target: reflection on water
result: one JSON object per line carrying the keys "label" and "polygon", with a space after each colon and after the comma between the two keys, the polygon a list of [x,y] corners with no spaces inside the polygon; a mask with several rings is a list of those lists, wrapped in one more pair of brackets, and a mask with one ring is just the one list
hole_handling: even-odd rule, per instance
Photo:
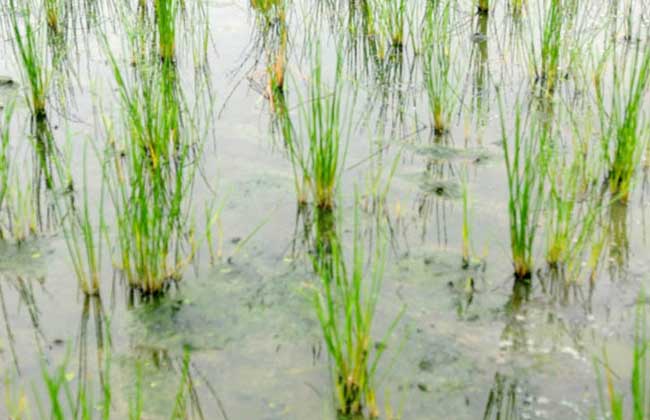
{"label": "reflection on water", "polygon": [[554,267],[548,267],[543,271],[538,272],[537,278],[542,292],[548,297],[549,304],[557,304],[563,307],[572,305],[581,306],[587,315],[592,312],[592,300],[595,289],[595,283],[591,280],[584,282],[568,277],[566,267],[558,266]]}
{"label": "reflection on water", "polygon": [[616,201],[611,203],[608,209],[608,217],[609,221],[608,226],[609,251],[608,270],[612,280],[626,279],[629,259],[629,252],[628,223],[628,204],[620,201]]}
{"label": "reflection on water", "polygon": [[506,323],[501,334],[501,344],[515,352],[526,351],[528,347],[528,335],[526,317],[526,313],[527,309],[525,304],[529,300],[532,289],[530,281],[514,281],[512,291],[504,309],[506,319]]}
{"label": "reflection on water", "polygon": [[[106,320],[101,298],[97,296],[84,296],[76,348],[78,354],[77,379],[77,405],[82,404],[82,399],[96,394],[91,391],[92,383],[91,379],[93,374],[97,373],[99,377],[97,395],[102,395],[103,391],[110,388],[110,378],[107,378],[107,356],[110,356],[110,327]],[[94,349],[96,366],[89,366],[89,355]],[[90,333],[88,324],[92,316],[93,322]]]}
{"label": "reflection on water", "polygon": [[20,352],[16,349],[14,334],[10,320],[10,314],[7,307],[7,297],[3,286],[8,286],[10,291],[15,292],[16,298],[8,301],[12,303],[15,299],[20,307],[25,307],[27,312],[31,327],[33,331],[35,345],[41,353],[46,341],[45,336],[41,328],[41,324],[40,319],[41,313],[36,302],[35,285],[44,289],[44,278],[31,279],[21,275],[5,274],[0,274],[0,301],[6,336],[7,341],[10,349],[14,367],[19,376],[21,372],[19,356]]}
{"label": "reflection on water", "polygon": [[[446,247],[449,241],[447,229],[448,228],[447,215],[453,207],[449,199],[458,199],[460,195],[460,189],[457,179],[457,172],[452,161],[444,158],[438,159],[432,156],[425,163],[425,169],[421,177],[422,181],[420,191],[416,199],[417,212],[421,225],[421,238],[423,242],[427,239],[431,220],[435,225],[435,236],[438,246]],[[441,135],[435,135],[429,140],[434,146],[451,147],[451,137],[448,133]]]}
{"label": "reflection on water", "polygon": [[517,380],[501,374],[498,371],[495,375],[493,385],[489,393],[483,416],[483,420],[516,420],[521,418],[520,413],[517,390]]}

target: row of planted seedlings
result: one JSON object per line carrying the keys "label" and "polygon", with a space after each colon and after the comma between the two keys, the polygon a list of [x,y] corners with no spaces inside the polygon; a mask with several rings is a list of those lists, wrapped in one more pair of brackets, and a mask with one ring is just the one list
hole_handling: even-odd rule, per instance
{"label": "row of planted seedlings", "polygon": [[[419,124],[423,121],[418,111],[409,117],[409,108],[419,109],[420,100],[428,105],[425,118],[438,137],[449,132],[454,124],[452,117],[468,109],[467,103],[475,100],[484,121],[489,100],[482,101],[489,90],[489,52],[496,51],[502,60],[515,60],[525,71],[533,93],[539,96],[551,96],[564,81],[577,76],[568,74],[567,67],[578,66],[587,47],[593,40],[588,34],[595,30],[590,26],[589,15],[592,8],[582,11],[575,3],[556,0],[541,1],[525,6],[526,15],[517,14],[516,25],[504,34],[508,49],[490,48],[490,19],[513,19],[512,10],[522,10],[522,4],[508,3],[505,17],[480,3],[471,9],[447,0],[407,4],[400,0],[381,2],[369,0],[356,4],[324,3],[319,9],[329,26],[323,27],[321,20],[311,21],[305,28],[305,45],[320,32],[335,29],[341,38],[340,47],[346,72],[363,84],[372,82],[377,95],[370,95],[369,102],[383,110],[387,117]],[[289,18],[292,14],[293,6],[281,0],[252,3],[255,19],[254,32],[255,48],[262,50],[255,55],[255,65],[262,61],[268,73],[268,84],[263,88],[273,107],[274,97],[283,87],[285,80],[287,47],[292,40]],[[467,85],[470,79],[461,73],[464,63],[474,74],[471,93]],[[473,54],[467,61],[457,52],[469,45]],[[515,70],[498,71],[502,77],[521,77]],[[472,34],[464,22],[470,19],[475,22]],[[501,21],[492,21],[495,26]]]}
{"label": "row of planted seedlings", "polygon": [[[431,129],[438,133],[449,132],[452,114],[457,113],[467,96],[461,71],[462,64],[469,64],[468,69],[475,68],[477,75],[475,83],[481,91],[485,89],[489,38],[494,35],[488,33],[490,19],[517,19],[515,27],[504,34],[506,40],[514,48],[494,49],[506,60],[515,60],[525,68],[534,91],[541,95],[551,94],[567,75],[563,74],[562,61],[580,60],[579,51],[575,51],[574,44],[589,42],[582,33],[592,29],[587,24],[589,11],[580,12],[575,3],[556,0],[538,1],[529,5],[514,1],[504,5],[505,13],[498,13],[486,2],[478,1],[470,7],[447,0],[407,3],[400,0],[378,2],[370,0],[349,5],[332,5],[326,16],[333,16],[331,26],[338,29],[343,39],[341,44],[348,72],[356,74],[364,84],[369,76],[381,96],[388,92],[401,97],[400,107],[390,110],[398,114],[421,98],[415,95],[411,104],[405,102],[407,97],[423,90],[431,113]],[[457,52],[470,45],[473,51],[468,63]],[[476,21],[475,32],[466,31],[469,27],[464,24],[467,20]],[[419,123],[419,117],[415,115],[415,122]],[[527,14],[520,15],[524,8]],[[494,26],[502,22],[493,21]]]}
{"label": "row of planted seedlings", "polygon": [[[605,42],[593,68],[580,61],[589,57],[589,48],[595,41],[586,39],[583,33],[585,16],[580,14],[573,3],[550,0],[536,3],[535,18],[528,21],[526,30],[515,33],[528,71],[530,104],[509,107],[517,112],[506,130],[505,122],[512,114],[500,108],[503,152],[505,157],[509,195],[508,209],[511,228],[511,245],[515,278],[528,279],[533,271],[533,250],[539,239],[538,231],[545,232],[546,261],[550,267],[571,267],[574,276],[582,265],[590,266],[592,279],[597,262],[601,260],[606,237],[597,220],[606,206],[600,202],[625,202],[644,150],[643,142],[644,118],[639,108],[646,98],[647,76],[647,44],[642,41],[617,46],[621,39],[604,37],[601,30],[594,39]],[[414,39],[420,44],[422,77],[434,147],[450,147],[452,140],[452,115],[458,107],[464,108],[458,57],[453,53],[458,47],[453,30],[457,11],[446,2],[439,2],[426,11],[421,37]],[[480,38],[472,52],[479,55],[473,90],[476,95],[486,95],[487,48],[488,38],[486,17],[481,12],[477,17]],[[467,266],[470,251],[467,186],[465,181],[462,189],[463,209],[463,265]],[[582,94],[587,89],[590,96],[577,109],[576,93]],[[647,39],[639,22],[635,40]],[[585,264],[581,263],[587,247],[593,248]],[[604,197],[603,182],[609,183],[609,194]],[[603,74],[611,78],[611,82],[603,85]],[[513,85],[504,79],[501,83],[511,90]],[[562,85],[568,87],[567,93],[557,91]],[[497,89],[498,101],[503,94]]]}
{"label": "row of planted seedlings", "polygon": [[[120,22],[127,37],[127,59],[117,54],[107,39],[111,37],[100,27],[96,33],[117,87],[118,110],[102,115],[95,123],[103,128],[106,138],[89,140],[89,144],[80,149],[68,131],[66,145],[61,148],[50,126],[51,117],[67,114],[54,83],[64,71],[57,67],[57,51],[49,39],[53,32],[66,31],[65,21],[55,20],[56,13],[70,12],[64,5],[46,0],[46,4],[20,3],[11,0],[6,10],[6,27],[10,33],[16,63],[21,73],[21,87],[29,113],[29,140],[33,162],[33,176],[21,173],[29,165],[20,166],[14,139],[25,135],[11,123],[19,113],[15,110],[18,99],[4,105],[0,131],[0,225],[3,238],[21,242],[48,229],[62,231],[79,285],[85,294],[80,335],[85,338],[79,345],[80,378],[73,398],[68,377],[68,359],[52,372],[44,364],[43,377],[48,396],[43,407],[38,397],[33,414],[53,418],[110,418],[112,414],[110,371],[110,328],[104,317],[100,294],[104,251],[111,250],[113,264],[127,281],[129,287],[145,298],[163,293],[173,283],[180,279],[183,269],[194,257],[197,247],[191,194],[205,136],[195,119],[213,110],[209,104],[194,104],[198,110],[192,116],[181,85],[179,65],[186,58],[176,54],[176,24],[191,11],[201,10],[198,5],[188,9],[178,0],[160,0],[149,6],[143,2],[138,3],[142,13],[131,15],[124,4]],[[91,307],[94,314],[101,404],[98,409],[88,382],[85,331]],[[189,412],[200,413],[190,373],[188,354],[182,365],[182,376],[171,418],[186,418]],[[14,401],[8,382],[7,407],[11,415],[20,418],[32,415],[22,390]],[[93,156],[100,162],[101,185],[97,201],[87,167]],[[140,386],[127,411],[131,418],[140,418],[144,415]],[[201,43],[193,57],[191,65],[204,66],[205,44]],[[72,162],[81,161],[80,180],[75,178]],[[195,88],[207,86],[202,74],[195,82]],[[206,224],[214,222],[217,213],[209,211]],[[82,148],[83,159],[74,156]],[[204,92],[197,92],[196,97],[203,99]]]}

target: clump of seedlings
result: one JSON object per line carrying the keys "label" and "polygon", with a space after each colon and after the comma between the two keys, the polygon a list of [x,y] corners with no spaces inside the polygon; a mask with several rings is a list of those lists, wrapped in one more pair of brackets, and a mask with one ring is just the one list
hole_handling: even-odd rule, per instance
{"label": "clump of seedlings", "polygon": [[347,52],[345,61],[352,69],[356,70],[360,69],[365,74],[385,56],[386,48],[384,45],[385,37],[381,34],[378,21],[376,14],[376,8],[373,1],[348,3],[347,20],[340,23],[344,32],[346,43],[345,49]]}
{"label": "clump of seedlings", "polygon": [[34,199],[36,193],[31,183],[24,181],[30,178],[28,173],[20,173],[14,167],[10,175],[9,183],[4,200],[4,213],[3,230],[2,237],[13,240],[19,244],[23,243],[29,238],[34,236],[40,231],[39,224],[40,226],[37,204]]}
{"label": "clump of seedlings", "polygon": [[544,195],[544,185],[550,138],[550,129],[543,124],[539,126],[534,122],[522,121],[521,112],[518,106],[515,111],[513,132],[509,134],[505,126],[502,104],[500,99],[500,104],[502,140],[502,146],[506,168],[508,191],[508,209],[510,229],[510,243],[515,279],[520,280],[530,279],[533,268],[533,251]]}
{"label": "clump of seedlings", "polygon": [[600,156],[591,146],[591,133],[584,121],[572,122],[572,142],[563,149],[558,149],[549,157],[548,168],[548,185],[545,223],[546,235],[546,260],[551,268],[568,268],[568,274],[573,280],[581,269],[584,251],[590,246],[596,230],[598,218],[602,208],[602,197],[599,180],[601,173]]}
{"label": "clump of seedlings", "polygon": [[330,209],[334,208],[336,190],[343,168],[347,145],[342,139],[346,131],[345,119],[341,117],[343,88],[341,60],[339,55],[337,62],[333,90],[327,91],[322,80],[320,58],[315,59],[315,64],[312,70],[306,99],[299,107],[299,115],[298,124],[293,124],[285,102],[277,110],[283,139],[292,164],[298,201],[302,205],[307,204],[309,195],[319,209]]}
{"label": "clump of seedlings", "polygon": [[91,208],[88,187],[87,164],[87,153],[84,149],[83,176],[83,188],[80,207],[74,197],[63,196],[60,201],[58,211],[63,215],[61,223],[68,252],[80,287],[83,293],[89,296],[99,295],[103,238],[105,237],[106,228],[104,218],[104,210],[105,184],[102,185],[99,201],[97,227],[91,213]]}
{"label": "clump of seedlings", "polygon": [[[19,244],[23,243],[29,238],[43,232],[50,224],[51,219],[55,218],[46,202],[48,197],[42,191],[43,184],[41,179],[46,178],[45,185],[49,188],[46,175],[41,166],[41,157],[37,154],[34,160],[34,165],[18,165],[13,157],[17,154],[15,148],[11,147],[10,134],[10,127],[15,105],[11,102],[4,111],[2,124],[0,128],[0,239],[12,240]],[[47,171],[53,171],[52,167],[48,164]],[[38,142],[34,138],[33,142]]]}
{"label": "clump of seedlings", "polygon": [[23,3],[24,9],[20,10],[16,7],[15,0],[9,0],[9,8],[8,13],[14,38],[13,45],[16,57],[23,74],[23,78],[28,89],[25,94],[25,98],[35,119],[44,119],[46,115],[46,107],[50,73],[47,66],[46,45],[32,21],[32,16],[29,2]]}
{"label": "clump of seedlings", "polygon": [[391,324],[382,342],[375,344],[372,334],[372,328],[384,274],[385,252],[385,241],[381,238],[377,238],[369,272],[364,272],[364,259],[360,233],[360,216],[357,204],[355,212],[352,269],[347,268],[343,249],[336,232],[322,233],[314,263],[321,284],[314,296],[314,303],[332,366],[332,374],[335,391],[335,399],[340,413],[344,415],[361,415],[365,413],[372,418],[379,417],[379,410],[376,399],[375,386],[377,367],[386,347],[384,342],[391,334],[398,322],[399,316]]}
{"label": "clump of seedlings", "polygon": [[167,61],[138,66],[136,80],[128,80],[112,54],[110,59],[117,84],[123,117],[117,131],[108,123],[108,142],[104,171],[108,191],[117,219],[117,257],[115,263],[123,272],[130,285],[146,295],[161,293],[172,280],[179,280],[182,270],[192,259],[196,248],[190,200],[196,167],[191,161],[199,148],[192,128],[182,124],[182,109],[175,65]]}
{"label": "clump of seedlings", "polygon": [[[379,1],[369,1],[374,11],[375,9],[377,15],[375,19],[378,30],[382,33],[386,40],[386,44],[392,48],[398,50],[404,49],[405,40],[406,0],[381,0]],[[386,51],[388,48],[382,46],[380,51]]]}
{"label": "clump of seedlings", "polygon": [[161,61],[169,63],[175,62],[176,38],[176,19],[182,0],[154,0],[155,20],[157,26],[158,48]]}
{"label": "clump of seedlings", "polygon": [[451,32],[450,28],[451,18],[451,5],[449,1],[442,4],[436,1],[434,5],[428,2],[423,25],[422,68],[424,84],[428,101],[429,109],[434,133],[438,136],[445,134],[449,129],[452,111],[454,107],[455,99],[453,89],[455,76],[451,51]]}
{"label": "clump of seedlings", "polygon": [[[285,74],[287,58],[288,31],[287,16],[287,0],[258,0],[251,2],[251,6],[255,13],[256,25],[256,32],[254,38],[256,46],[264,56],[268,81],[265,93],[268,97],[273,111],[277,113],[278,102],[284,101],[284,94]],[[262,58],[257,56],[256,60]]]}
{"label": "clump of seedlings", "polygon": [[555,90],[560,74],[560,62],[562,50],[562,41],[565,36],[563,29],[565,16],[563,12],[561,0],[550,0],[548,7],[544,12],[539,31],[539,53],[531,40],[531,59],[535,74],[535,80],[541,87],[546,94],[552,95]]}
{"label": "clump of seedlings", "polygon": [[132,10],[130,3],[120,7],[120,19],[122,24],[135,19],[128,32],[140,32],[140,36],[147,41],[147,45],[143,45],[137,52],[145,52],[155,56],[160,63],[175,64],[180,57],[178,45],[183,44],[182,57],[192,56],[196,69],[205,71],[208,64],[206,57],[209,41],[209,24],[204,1],[189,2],[184,0],[138,0],[136,10]]}
{"label": "clump of seedlings", "polygon": [[[597,96],[597,103],[599,108],[603,155],[609,166],[608,179],[611,193],[622,201],[627,202],[634,176],[645,148],[644,135],[647,131],[647,127],[644,122],[642,110],[647,96],[647,91],[650,79],[650,45],[646,42],[639,42],[626,51],[632,54],[632,58],[620,60],[615,51],[612,55],[612,85],[603,86],[601,75],[602,68],[599,69],[594,77],[594,83]],[[604,60],[610,54],[606,53]],[[610,105],[605,104],[609,99]]]}

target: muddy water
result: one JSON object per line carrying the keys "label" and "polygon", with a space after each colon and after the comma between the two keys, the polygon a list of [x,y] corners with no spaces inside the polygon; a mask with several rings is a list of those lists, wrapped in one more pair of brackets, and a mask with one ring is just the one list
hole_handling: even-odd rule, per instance
{"label": "muddy water", "polygon": [[[585,280],[567,284],[540,263],[530,286],[515,284],[511,275],[506,188],[495,85],[502,86],[508,108],[530,96],[530,72],[525,60],[527,40],[536,33],[535,7],[531,7],[530,22],[517,32],[517,22],[500,5],[486,22],[480,23],[469,4],[455,6],[452,44],[456,59],[452,129],[443,144],[432,138],[425,96],[412,48],[383,72],[363,67],[363,57],[345,56],[346,80],[360,88],[355,101],[345,111],[355,116],[336,216],[346,239],[351,237],[355,192],[365,196],[378,167],[389,168],[397,161],[382,217],[392,228],[376,327],[378,338],[400,311],[405,310],[379,371],[378,396],[406,419],[459,419],[496,418],[510,405],[517,419],[585,419],[598,410],[595,364],[606,349],[618,381],[625,390],[631,369],[634,302],[648,274],[645,184],[640,180],[627,207],[613,206],[602,228],[612,232],[604,262],[592,283]],[[11,380],[13,392],[43,390],[41,372],[66,362],[66,378],[74,390],[83,379],[99,394],[103,355],[110,351],[113,403],[115,412],[124,414],[140,380],[146,418],[166,418],[171,410],[183,371],[192,378],[194,414],[216,419],[303,419],[334,418],[327,356],[310,299],[312,274],[305,228],[310,217],[297,211],[291,168],[270,128],[271,109],[265,95],[265,60],[260,60],[260,28],[247,2],[205,2],[206,16],[194,18],[209,25],[207,72],[214,100],[211,123],[193,199],[200,228],[204,202],[222,202],[223,255],[212,265],[205,245],[179,285],[156,302],[137,302],[105,259],[101,300],[85,298],[79,293],[64,243],[55,223],[41,235],[22,244],[4,243],[0,246],[0,291],[3,324],[0,337],[0,372]],[[73,150],[72,175],[80,176],[83,144],[102,144],[103,128],[97,116],[118,114],[106,58],[92,28],[80,36],[63,86],[72,86],[49,115],[57,141]],[[309,70],[306,33],[317,30],[323,44],[324,69],[333,69],[335,34],[340,35],[333,10],[297,2],[288,16],[291,37],[288,70],[289,86],[300,86]],[[30,132],[28,111],[21,99],[20,75],[11,53],[10,38],[3,37],[0,74],[15,83],[0,82],[0,107],[18,97],[11,138],[18,157],[29,164],[30,154],[24,143]],[[595,51],[609,32],[607,9],[594,6],[578,13],[574,43],[591,36]],[[468,173],[471,202],[472,243],[476,260],[466,269],[461,268],[461,171]],[[115,52],[125,47],[115,9],[103,2],[96,25],[105,31]],[[583,67],[575,65],[557,93],[561,101],[579,103],[585,81],[576,76]],[[197,42],[185,36],[179,66],[191,93]],[[89,159],[89,194],[99,195],[101,172],[98,162]],[[363,219],[374,220],[370,199],[366,200]],[[364,236],[371,244],[374,231],[369,227]],[[389,181],[386,168],[381,182]]]}

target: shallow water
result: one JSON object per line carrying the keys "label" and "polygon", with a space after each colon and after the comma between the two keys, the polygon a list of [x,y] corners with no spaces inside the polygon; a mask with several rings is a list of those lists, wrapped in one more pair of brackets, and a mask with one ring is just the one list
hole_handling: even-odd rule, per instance
{"label": "shallow water", "polygon": [[[452,128],[441,144],[430,130],[427,101],[413,50],[405,46],[402,65],[387,61],[383,70],[362,54],[344,56],[346,87],[359,86],[358,97],[345,103],[352,127],[336,212],[345,240],[351,243],[355,193],[364,196],[363,220],[374,221],[369,183],[377,173],[385,186],[391,164],[397,163],[381,218],[389,223],[391,234],[375,329],[378,339],[404,307],[404,312],[380,366],[378,397],[406,419],[498,419],[498,406],[513,405],[516,419],[586,419],[599,412],[595,368],[605,351],[620,388],[627,391],[632,360],[635,300],[648,279],[645,173],[641,173],[628,206],[612,205],[604,229],[611,233],[604,260],[593,282],[582,279],[568,284],[545,267],[541,250],[530,287],[513,281],[509,245],[507,198],[496,87],[501,86],[508,111],[519,101],[531,101],[530,74],[525,60],[527,41],[537,33],[538,2],[533,1],[518,33],[514,19],[501,4],[482,25],[469,2],[455,3],[452,28],[455,80]],[[67,359],[66,377],[74,389],[85,377],[98,395],[103,352],[110,352],[114,412],[125,413],[140,375],[146,418],[167,418],[172,408],[188,351],[195,417],[238,419],[299,419],[334,418],[327,354],[311,301],[313,277],[305,229],[313,215],[298,212],[291,166],[271,128],[272,111],[265,95],[266,66],[259,25],[248,2],[205,2],[205,16],[188,15],[180,28],[178,67],[189,98],[197,98],[199,123],[209,127],[193,197],[197,226],[202,227],[204,202],[222,202],[223,255],[212,265],[205,244],[180,281],[163,298],[142,302],[135,298],[105,255],[102,277],[102,300],[84,298],[78,289],[62,236],[55,224],[24,244],[0,243],[0,294],[3,324],[0,340],[0,372],[10,380],[12,390],[43,390],[41,369],[52,369]],[[127,68],[124,37],[113,2],[102,2],[89,29],[78,21],[63,87],[54,84],[49,119],[57,142],[73,151],[72,176],[81,178],[84,144],[101,144],[106,134],[99,117],[120,115],[110,68],[96,33],[105,30],[111,48]],[[335,17],[346,15],[345,5],[305,2],[293,3],[287,18],[290,36],[288,75],[289,96],[294,104],[308,74],[307,35],[317,34],[323,45],[324,74],[332,74],[338,35],[346,42]],[[595,4],[579,11],[572,45],[591,37],[588,49],[601,51],[612,17]],[[16,82],[9,84],[0,76],[0,107],[24,88],[8,36],[3,36],[0,75]],[[19,94],[11,132],[17,160],[26,162],[24,173],[32,175],[27,139],[30,133],[29,112]],[[566,64],[567,79],[558,86],[558,103],[581,105],[587,81],[579,74],[588,67],[587,53],[582,50],[584,65]],[[461,267],[462,215],[461,170],[468,173],[474,260],[466,270]],[[209,26],[206,72],[212,93],[196,92],[194,61],[201,53],[200,28]],[[101,167],[93,157],[88,162],[88,189],[95,202],[100,193]],[[370,226],[363,234],[369,251],[376,233]],[[423,4],[416,2],[408,8],[416,17]]]}

